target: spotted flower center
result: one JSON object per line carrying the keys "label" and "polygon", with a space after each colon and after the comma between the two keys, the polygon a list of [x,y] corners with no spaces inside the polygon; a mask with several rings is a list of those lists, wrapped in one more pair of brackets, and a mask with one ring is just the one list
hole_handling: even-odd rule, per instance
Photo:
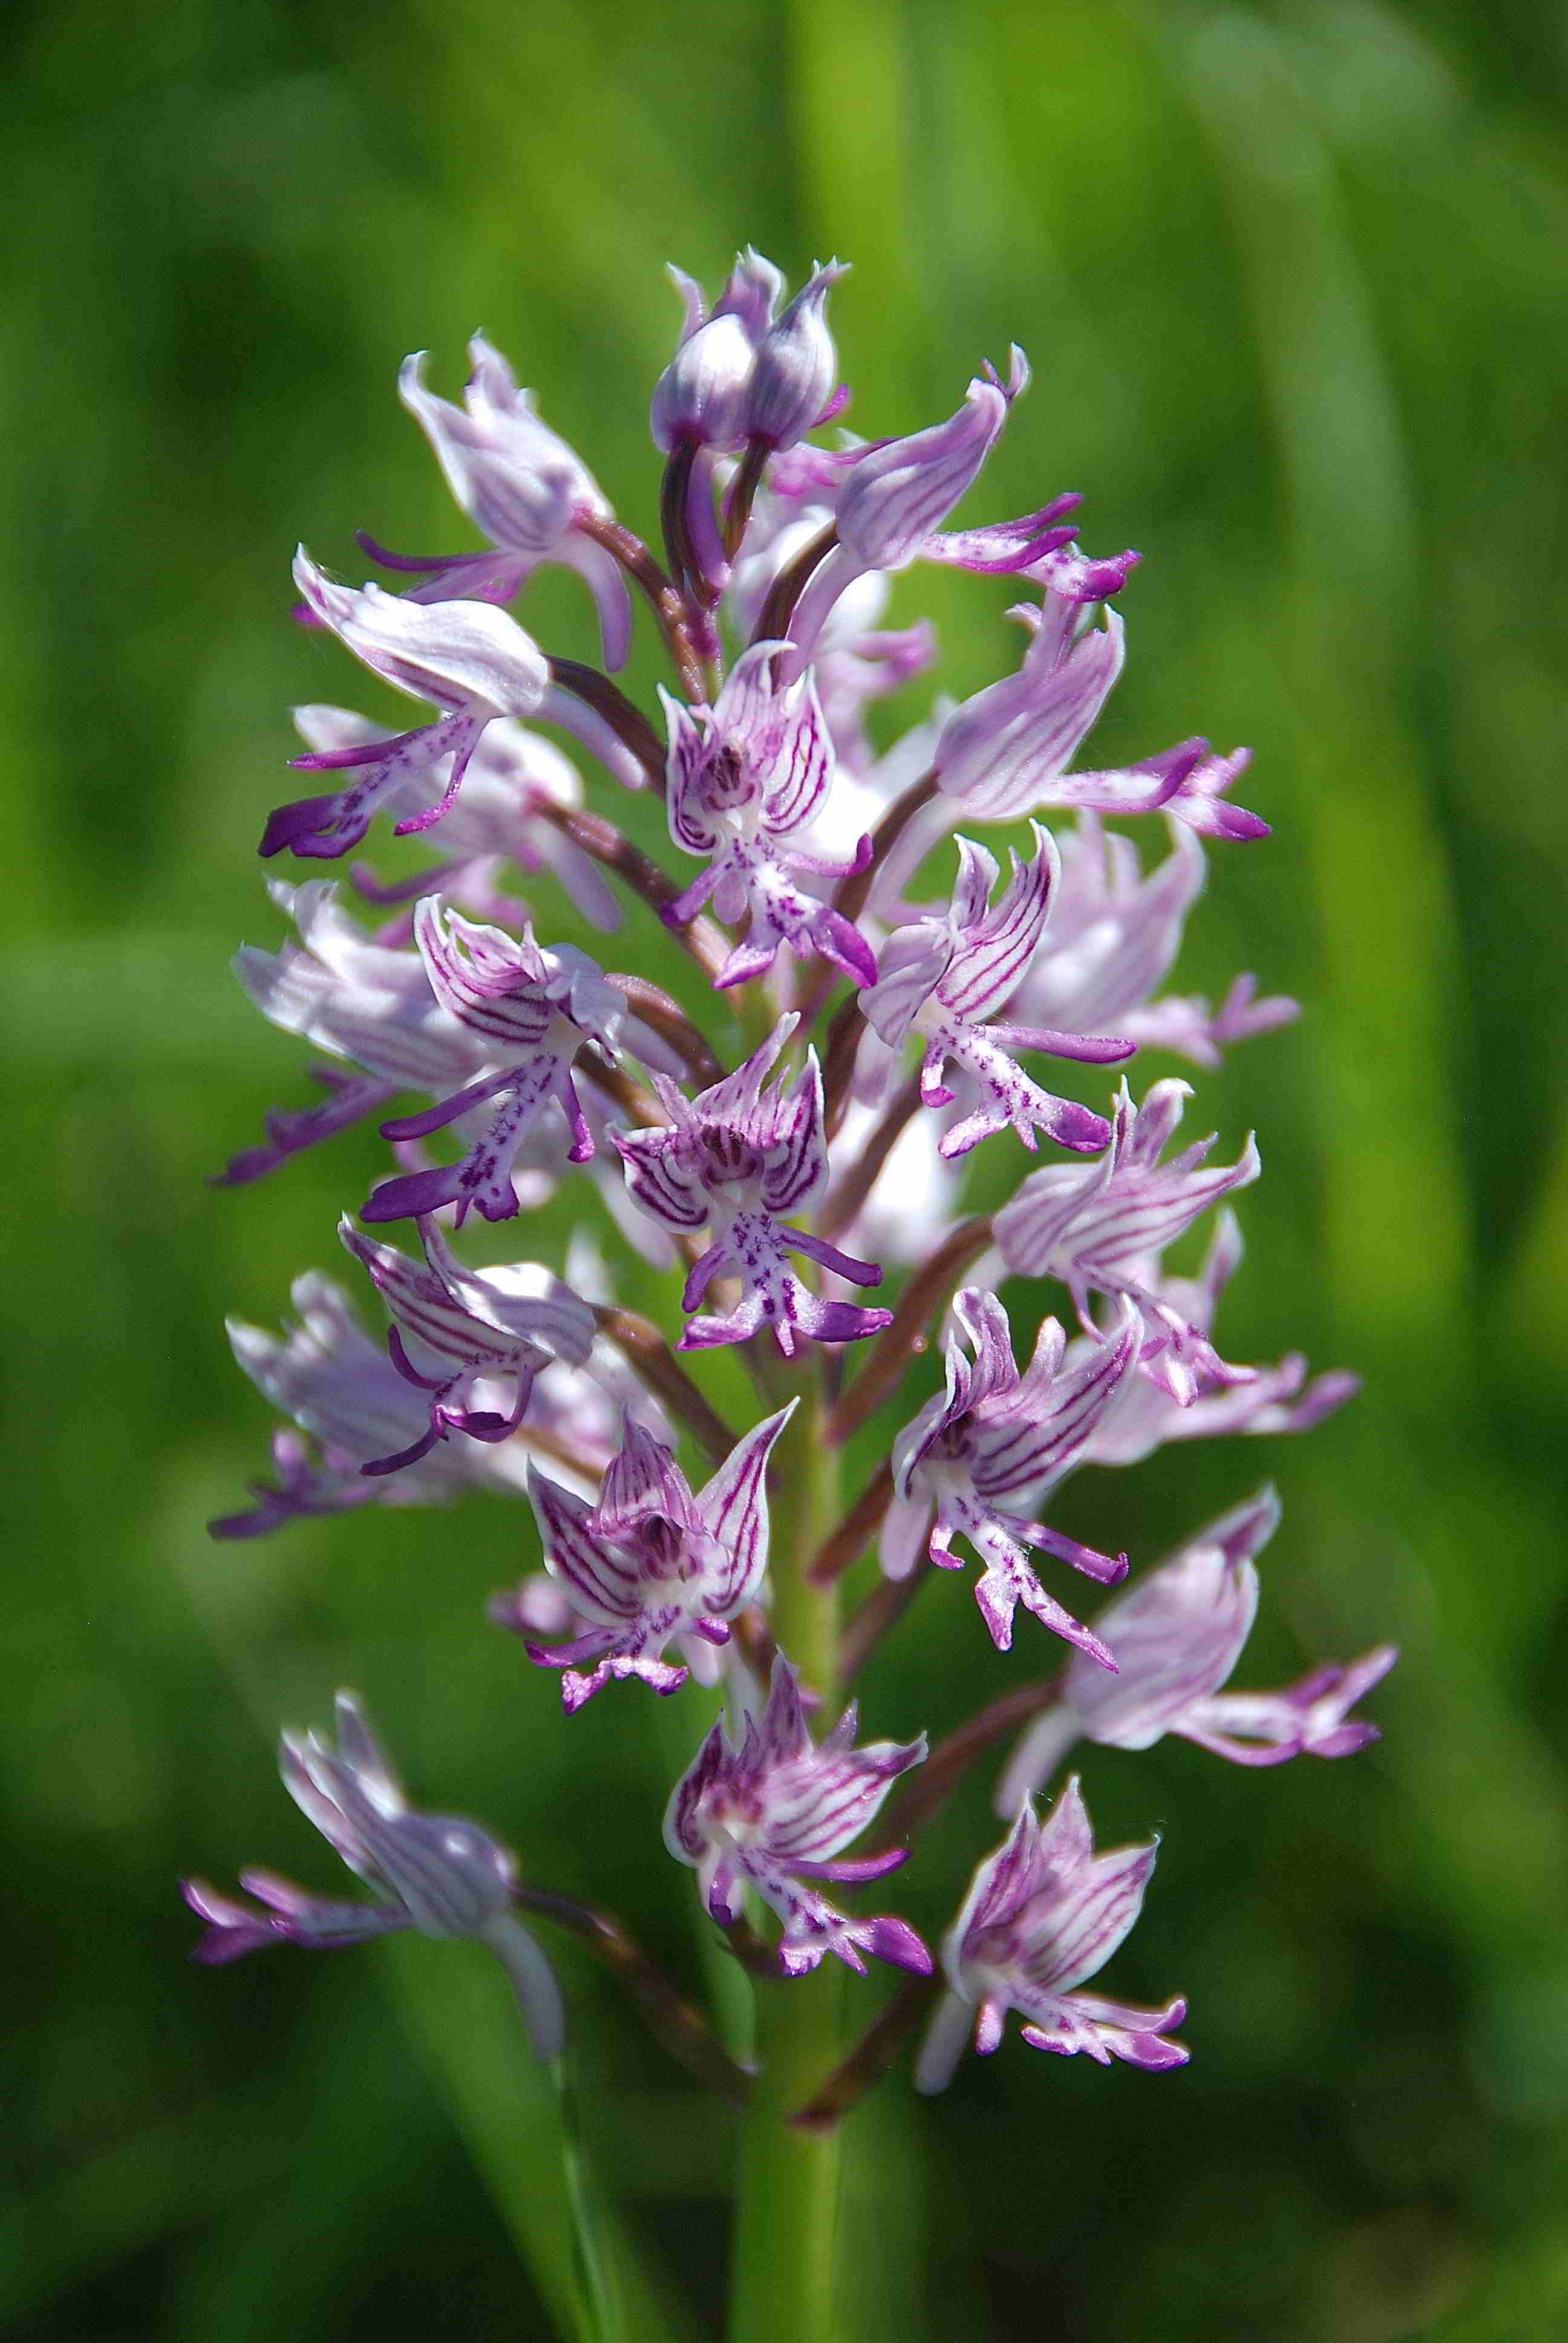
{"label": "spotted flower center", "polygon": [[703,773],[703,789],[709,809],[716,813],[739,812],[753,802],[757,795],[757,784],[749,759],[732,742],[721,741],[713,749]]}
{"label": "spotted flower center", "polygon": [[645,1573],[663,1579],[690,1576],[697,1565],[688,1554],[689,1540],[685,1531],[667,1517],[656,1516],[641,1524],[639,1558]]}
{"label": "spotted flower center", "polygon": [[704,1185],[714,1191],[759,1182],[767,1161],[762,1150],[738,1131],[716,1130],[705,1134],[705,1151],[699,1172]]}

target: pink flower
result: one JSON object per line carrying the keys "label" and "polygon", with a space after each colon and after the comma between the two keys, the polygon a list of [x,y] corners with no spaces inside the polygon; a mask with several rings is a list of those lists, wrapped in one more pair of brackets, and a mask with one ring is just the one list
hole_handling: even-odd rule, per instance
{"label": "pink flower", "polygon": [[781,1655],[774,1664],[770,1690],[759,1715],[749,1704],[740,1717],[716,1722],[670,1798],[665,1824],[665,1841],[675,1858],[695,1869],[708,1910],[724,1926],[739,1917],[739,1890],[749,1885],[784,1923],[778,1959],[786,1976],[804,1976],[830,1954],[863,1976],[863,1952],[924,1976],[931,1970],[930,1956],[910,1927],[894,1917],[854,1921],[836,1910],[819,1891],[816,1882],[859,1884],[884,1875],[906,1860],[903,1849],[864,1859],[843,1858],[840,1851],[874,1819],[893,1780],[926,1757],[925,1737],[905,1745],[879,1742],[856,1749],[857,1709],[851,1704],[820,1745],[812,1741],[794,1671]]}
{"label": "pink flower", "polygon": [[837,1343],[873,1334],[890,1322],[891,1312],[819,1298],[790,1268],[788,1255],[800,1252],[858,1286],[879,1284],[882,1272],[785,1222],[782,1214],[805,1208],[827,1180],[820,1072],[813,1052],[799,1073],[766,1081],[798,1020],[789,1015],[737,1071],[689,1101],[668,1077],[655,1076],[655,1087],[671,1119],[668,1125],[611,1134],[627,1167],[627,1190],[641,1208],[676,1232],[692,1232],[710,1224],[713,1239],[688,1276],[681,1304],[694,1312],[715,1279],[725,1272],[740,1278],[742,1296],[729,1314],[691,1317],[678,1347],[687,1350],[736,1342],[766,1327],[786,1356],[793,1355],[799,1337]]}
{"label": "pink flower", "polygon": [[539,1665],[564,1668],[563,1706],[572,1713],[612,1678],[640,1677],[663,1694],[678,1690],[689,1672],[662,1660],[668,1642],[699,1637],[716,1646],[729,1642],[729,1621],[757,1596],[768,1563],[769,1521],[764,1473],[773,1446],[793,1410],[793,1403],[754,1427],[695,1498],[670,1450],[632,1420],[626,1423],[622,1447],[610,1464],[594,1506],[533,1469],[528,1488],[549,1568],[584,1626],[582,1632],[559,1647],[529,1641],[528,1654]]}
{"label": "pink flower", "polygon": [[1083,2052],[1103,2066],[1116,2058],[1156,2072],[1187,2063],[1189,2052],[1162,2031],[1183,2022],[1187,2004],[1178,1996],[1158,2009],[1121,2004],[1081,1990],[1123,1942],[1138,1918],[1157,1852],[1156,1843],[1095,1856],[1089,1818],[1074,1776],[1042,1825],[1026,1800],[1005,1843],[980,1866],[942,1952],[950,1989],[939,2006],[916,2069],[917,2087],[930,2094],[946,2087],[970,2037],[982,2056],[997,2050],[1010,2008],[1023,2016],[1022,2038],[1032,2046],[1068,2056]]}
{"label": "pink flower", "polygon": [[1120,1061],[1134,1052],[1132,1041],[1000,1021],[996,1015],[1018,988],[1045,932],[1060,868],[1054,842],[1038,825],[1030,824],[1036,852],[1026,865],[1010,850],[1010,881],[994,907],[989,900],[999,871],[995,859],[968,839],[959,838],[960,874],[949,911],[896,930],[880,956],[879,979],[861,1001],[866,1019],[886,1043],[896,1047],[912,1031],[926,1041],[920,1076],[922,1102],[933,1108],[951,1104],[957,1095],[943,1080],[951,1061],[980,1103],[943,1135],[940,1151],[946,1159],[963,1155],[986,1137],[1010,1127],[1032,1152],[1037,1127],[1075,1152],[1098,1152],[1111,1139],[1111,1126],[1100,1114],[1040,1089],[1016,1066],[1012,1053],[1025,1049],[1097,1064]]}
{"label": "pink flower", "polygon": [[955,1537],[964,1536],[985,1566],[975,1596],[997,1647],[1008,1650],[1019,1604],[1108,1669],[1115,1665],[1105,1647],[1040,1586],[1026,1551],[1036,1545],[1105,1584],[1125,1575],[1127,1558],[1103,1555],[1017,1510],[1010,1500],[1034,1505],[1070,1469],[1115,1402],[1138,1354],[1137,1315],[1126,1308],[1115,1332],[1078,1367],[1063,1371],[1065,1338],[1058,1322],[1045,1320],[1030,1365],[1021,1374],[1014,1362],[1008,1315],[995,1296],[973,1286],[960,1290],[951,1308],[973,1356],[955,1332],[946,1344],[946,1386],[894,1440],[894,1500],[884,1526],[881,1551],[884,1570],[892,1577],[906,1576],[924,1546],[932,1563],[950,1570],[963,1566],[952,1549]]}
{"label": "pink flower", "polygon": [[1070,1659],[1058,1704],[1044,1713],[1020,1740],[998,1789],[999,1810],[1011,1814],[1020,1797],[1042,1785],[1079,1737],[1134,1751],[1150,1747],[1169,1733],[1181,1735],[1236,1764],[1267,1767],[1305,1753],[1332,1759],[1355,1754],[1379,1738],[1375,1725],[1349,1717],[1350,1709],[1382,1680],[1398,1657],[1394,1646],[1382,1645],[1350,1664],[1322,1666],[1285,1690],[1261,1694],[1223,1693],[1251,1630],[1260,1594],[1255,1558],[1278,1524],[1281,1506],[1271,1487],[1213,1523],[1115,1600],[1096,1622],[1096,1632],[1116,1661],[1114,1676]]}

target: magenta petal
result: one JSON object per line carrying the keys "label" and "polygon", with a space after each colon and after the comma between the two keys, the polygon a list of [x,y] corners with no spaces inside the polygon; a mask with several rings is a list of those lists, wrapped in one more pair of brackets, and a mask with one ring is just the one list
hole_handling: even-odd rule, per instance
{"label": "magenta petal", "polygon": [[360,1218],[368,1223],[380,1224],[404,1218],[426,1215],[460,1199],[462,1192],[462,1169],[461,1165],[436,1167],[415,1173],[397,1176],[379,1184],[361,1209]]}
{"label": "magenta petal", "polygon": [[871,1921],[867,1939],[867,1948],[879,1958],[921,1976],[933,1974],[933,1960],[922,1940],[908,1925],[895,1918],[883,1917]]}
{"label": "magenta petal", "polygon": [[276,808],[267,819],[257,850],[263,858],[272,858],[286,848],[307,859],[337,859],[361,841],[369,829],[369,815],[340,828],[334,828],[342,796],[333,795],[303,799]]}

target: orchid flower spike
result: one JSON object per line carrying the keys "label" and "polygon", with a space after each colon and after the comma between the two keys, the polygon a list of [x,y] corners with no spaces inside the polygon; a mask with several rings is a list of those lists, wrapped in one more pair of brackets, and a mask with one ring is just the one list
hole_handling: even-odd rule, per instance
{"label": "orchid flower spike", "polygon": [[[298,552],[299,618],[421,708],[411,730],[320,700],[294,710],[316,796],[275,809],[260,850],[332,864],[372,833],[433,836],[402,868],[272,890],[289,939],[235,963],[253,1005],[313,1051],[307,1103],[275,1112],[220,1177],[238,1187],[367,1122],[390,1147],[340,1235],[385,1304],[384,1343],[328,1278],[301,1278],[283,1332],[232,1326],[236,1360],[281,1414],[269,1464],[212,1531],[235,1539],[374,1503],[432,1503],[480,1489],[532,1505],[521,1579],[487,1605],[575,1713],[618,1680],[674,1695],[693,1676],[725,1704],[668,1802],[666,1844],[758,1980],[879,1958],[929,1977],[932,1956],[902,1917],[846,1914],[829,1897],[884,1875],[978,1750],[1027,1721],[1001,1783],[1008,1839],[981,1864],[944,1946],[946,1978],[916,2079],[940,2088],[970,2040],[992,2052],[1013,2008],[1033,2046],[1157,2069],[1182,2063],[1180,2002],[1145,2010],[1091,1989],[1139,1914],[1155,1846],[1097,1853],[1078,1784],[1057,1770],[1079,1740],[1138,1751],[1174,1734],[1237,1765],[1348,1755],[1377,1736],[1359,1707],[1395,1660],[1388,1645],[1263,1692],[1233,1690],[1278,1505],[1270,1490],[1212,1522],[1127,1587],[1128,1560],[1058,1529],[1057,1490],[1081,1466],[1133,1464],[1171,1442],[1305,1431],[1352,1395],[1354,1376],[1223,1357],[1216,1321],[1242,1252],[1232,1198],[1260,1174],[1256,1146],[1180,1141],[1188,1083],[1057,1074],[1039,1058],[1099,1070],[1154,1048],[1201,1067],[1298,1013],[1243,971],[1208,998],[1169,990],[1214,840],[1261,838],[1267,824],[1232,801],[1249,758],[1194,736],[1125,766],[1097,767],[1087,746],[1126,657],[1121,598],[1140,556],[1086,551],[1075,491],[966,523],[965,506],[1030,376],[1017,346],[927,429],[812,444],[847,403],[829,317],[843,265],[817,263],[798,290],[749,246],[714,298],[677,270],[680,327],[650,397],[659,540],[644,543],[483,335],[460,397],[438,395],[416,354],[398,380],[478,548],[426,559],[359,541],[400,590],[340,583]],[[209,1962],[276,1941],[332,1946],[404,1928],[477,1937],[507,1963],[541,2056],[560,2047],[560,1996],[517,1910],[544,1908],[590,1943],[691,2069],[739,2101],[749,2077],[608,1913],[516,1885],[511,1856],[477,1826],[411,1811],[356,1701],[342,1696],[338,1742],[286,1735],[285,1781],[370,1891],[345,1905],[250,1871],[240,1900],[193,1883]],[[1010,1650],[1020,1606],[1061,1643],[1052,1678],[960,1719],[879,1827],[889,1788],[926,1757],[925,1735],[859,1746],[839,1698],[930,1570],[965,1572],[992,1644]],[[837,2121],[885,2065],[931,1987],[908,1987],[837,2060],[821,2002],[760,2086],[743,2200],[776,2180],[791,2137]],[[931,664],[935,630],[895,599],[916,564],[1013,580],[1025,647],[1002,679],[962,700],[930,693],[901,725],[891,697]],[[634,583],[665,664],[662,718],[567,647],[549,656],[507,608],[546,565],[574,570],[596,602],[605,670],[628,661]],[[468,1215],[501,1224],[546,1202],[537,1261],[459,1260]],[[621,824],[555,741],[563,733],[616,782],[664,799]],[[1055,1563],[1121,1592],[1085,1624],[1058,1598]],[[839,1623],[825,1590],[857,1584],[874,1549],[885,1580]],[[1015,1303],[1021,1349],[1000,1295],[1009,1276],[1057,1282]],[[1154,854],[1113,824],[1161,815]],[[951,835],[956,860],[934,895],[921,877]],[[995,822],[1021,825],[1005,856],[978,841]],[[759,2227],[742,2202],[741,2296]],[[622,937],[601,968],[582,926]]]}

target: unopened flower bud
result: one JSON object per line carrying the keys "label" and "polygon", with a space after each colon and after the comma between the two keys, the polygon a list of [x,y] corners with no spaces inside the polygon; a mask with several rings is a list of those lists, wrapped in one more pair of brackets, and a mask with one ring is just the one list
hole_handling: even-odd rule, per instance
{"label": "unopened flower bud", "polygon": [[727,312],[716,314],[683,341],[655,388],[650,408],[650,426],[656,445],[667,455],[683,443],[734,451],[744,444],[747,394],[755,358],[754,345],[740,317]]}
{"label": "unopened flower bud", "polygon": [[777,266],[749,246],[738,258],[715,308],[715,316],[731,315],[739,318],[754,347],[773,327],[775,304],[784,287],[784,277]]}
{"label": "unopened flower bud", "polygon": [[837,355],[825,317],[827,293],[846,269],[837,260],[819,268],[759,343],[746,404],[747,433],[775,449],[790,447],[813,427],[832,396],[837,372]]}

